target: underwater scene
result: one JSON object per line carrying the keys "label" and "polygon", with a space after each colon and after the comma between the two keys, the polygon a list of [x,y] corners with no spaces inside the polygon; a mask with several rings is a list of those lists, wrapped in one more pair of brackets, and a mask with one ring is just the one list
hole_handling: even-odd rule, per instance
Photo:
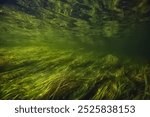
{"label": "underwater scene", "polygon": [[0,3],[0,99],[3,100],[80,100],[150,100],[150,0],[1,0]]}

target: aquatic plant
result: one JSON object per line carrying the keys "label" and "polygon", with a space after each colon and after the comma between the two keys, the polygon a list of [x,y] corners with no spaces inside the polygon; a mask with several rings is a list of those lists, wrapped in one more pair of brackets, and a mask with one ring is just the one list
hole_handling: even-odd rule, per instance
{"label": "aquatic plant", "polygon": [[8,0],[0,2],[0,99],[92,99],[96,100],[105,99],[150,99],[150,83],[149,46],[149,20],[149,2],[146,0],[135,0],[131,1],[127,0],[64,0],[66,1],[58,0],[53,1],[49,0],[16,0],[12,1]]}

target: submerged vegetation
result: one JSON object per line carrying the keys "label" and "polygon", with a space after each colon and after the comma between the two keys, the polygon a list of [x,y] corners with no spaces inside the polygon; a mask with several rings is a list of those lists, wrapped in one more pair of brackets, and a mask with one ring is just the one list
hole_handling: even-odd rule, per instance
{"label": "submerged vegetation", "polygon": [[0,3],[0,99],[92,99],[96,100],[105,99],[150,99],[150,38],[150,4],[148,0],[68,0],[2,0]]}

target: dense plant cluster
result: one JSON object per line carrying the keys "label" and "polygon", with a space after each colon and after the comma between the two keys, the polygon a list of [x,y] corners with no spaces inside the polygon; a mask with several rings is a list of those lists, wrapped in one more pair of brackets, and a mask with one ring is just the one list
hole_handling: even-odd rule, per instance
{"label": "dense plant cluster", "polygon": [[0,99],[150,99],[150,39],[150,5],[149,0],[1,0],[0,3]]}

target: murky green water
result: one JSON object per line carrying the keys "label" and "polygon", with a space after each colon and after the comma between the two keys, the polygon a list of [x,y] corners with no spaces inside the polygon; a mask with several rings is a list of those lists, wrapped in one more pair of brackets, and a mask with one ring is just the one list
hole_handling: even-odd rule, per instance
{"label": "murky green water", "polygon": [[[66,27],[64,25],[63,20],[55,21],[57,20],[40,19],[34,16],[7,6],[1,6],[0,15],[0,99],[150,99],[150,32],[150,20],[140,21],[135,22],[111,20],[104,20],[102,24],[97,23],[97,24],[90,25],[86,22],[82,20],[77,20],[75,23],[76,26]],[[57,22],[61,24],[58,27]]]}

